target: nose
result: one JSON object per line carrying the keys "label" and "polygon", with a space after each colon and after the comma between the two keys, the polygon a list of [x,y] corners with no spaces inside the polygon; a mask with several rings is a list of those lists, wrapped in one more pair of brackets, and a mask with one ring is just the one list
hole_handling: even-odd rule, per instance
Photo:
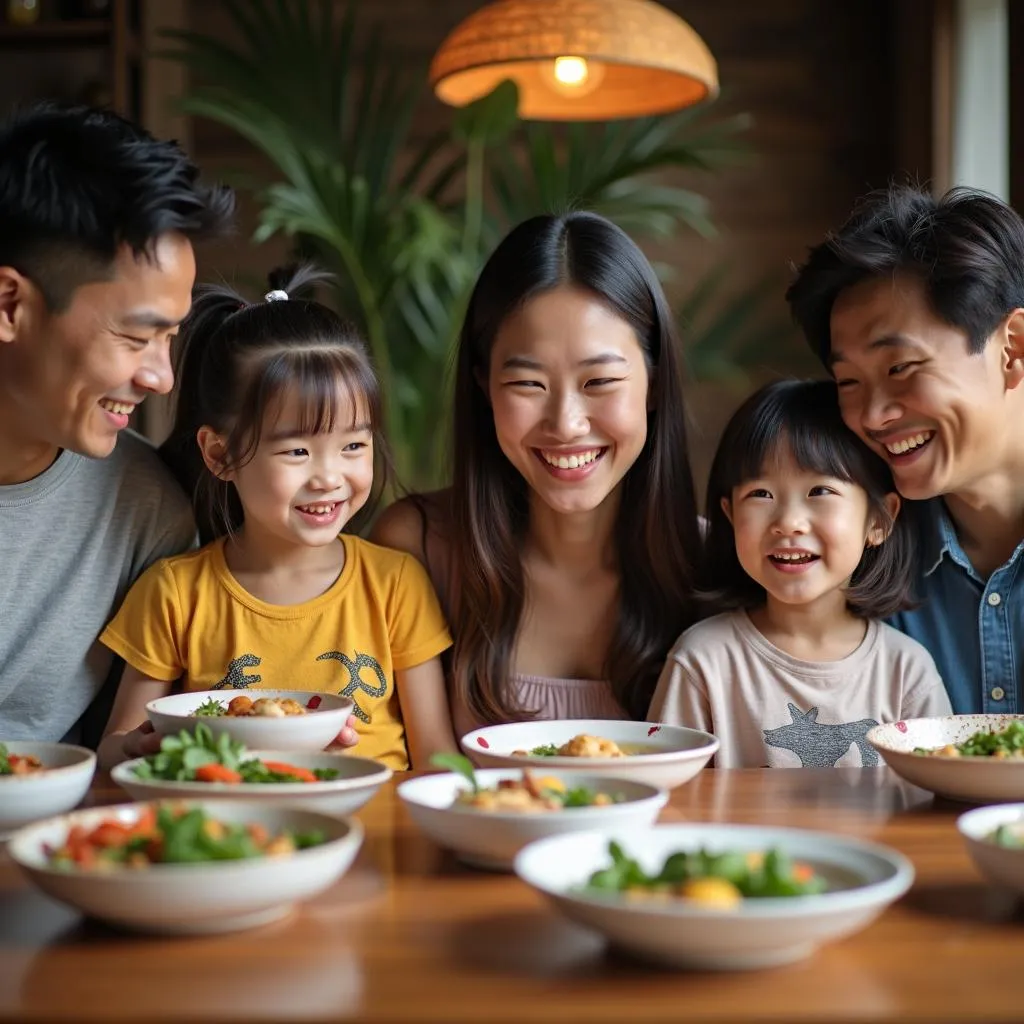
{"label": "nose", "polygon": [[174,383],[174,377],[170,354],[170,339],[165,342],[152,344],[144,350],[144,360],[137,370],[132,382],[140,389],[157,394],[166,394],[171,391]]}
{"label": "nose", "polygon": [[866,390],[859,408],[859,415],[850,417],[844,408],[844,417],[851,428],[858,433],[882,432],[899,420],[903,413],[902,407],[886,387],[874,387]]}
{"label": "nose", "polygon": [[547,426],[554,437],[563,442],[577,439],[589,433],[590,428],[583,397],[572,388],[557,392],[552,392],[547,411]]}
{"label": "nose", "polygon": [[796,501],[781,502],[777,507],[771,526],[772,533],[777,536],[789,536],[800,535],[808,532],[808,518],[803,504]]}
{"label": "nose", "polygon": [[333,455],[325,455],[315,461],[309,483],[311,489],[324,492],[329,492],[337,489],[342,481],[341,460]]}

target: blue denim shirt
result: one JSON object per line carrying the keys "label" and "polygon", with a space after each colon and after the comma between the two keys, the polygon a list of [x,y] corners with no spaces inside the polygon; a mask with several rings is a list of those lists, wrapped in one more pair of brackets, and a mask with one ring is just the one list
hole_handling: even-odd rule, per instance
{"label": "blue denim shirt", "polygon": [[1024,575],[1021,571],[1024,543],[1019,544],[1010,559],[985,580],[976,572],[962,548],[941,498],[923,503],[918,512],[922,527],[922,578],[917,581],[921,607],[894,615],[889,622],[924,645],[934,658],[956,713],[1019,714],[1024,707],[1020,670],[1024,647]]}

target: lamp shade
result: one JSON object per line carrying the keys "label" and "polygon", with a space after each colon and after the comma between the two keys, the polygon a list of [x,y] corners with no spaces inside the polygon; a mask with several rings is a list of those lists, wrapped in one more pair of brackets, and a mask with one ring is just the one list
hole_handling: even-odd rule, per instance
{"label": "lamp shade", "polygon": [[540,120],[601,120],[667,113],[714,97],[718,91],[717,64],[705,43],[685,21],[652,0],[496,0],[470,15],[449,34],[433,58],[428,77],[439,99],[451,105],[462,106],[485,95],[505,79],[515,80],[520,91],[519,117]]}

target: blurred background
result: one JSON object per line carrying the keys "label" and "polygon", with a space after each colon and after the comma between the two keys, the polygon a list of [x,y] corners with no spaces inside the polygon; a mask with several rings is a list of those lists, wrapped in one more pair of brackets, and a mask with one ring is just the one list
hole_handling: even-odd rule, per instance
{"label": "blurred background", "polygon": [[[777,375],[820,373],[789,323],[783,295],[794,264],[871,189],[907,179],[941,192],[954,183],[987,188],[1013,203],[1024,198],[1024,163],[1012,159],[1024,144],[1024,70],[1008,61],[1014,40],[1024,40],[1024,4],[1010,0],[865,0],[828,4],[815,0],[662,0],[660,7],[682,19],[710,55],[721,92],[680,110],[624,120],[519,120],[516,88],[504,85],[467,107],[450,107],[434,95],[430,67],[461,25],[488,5],[479,0],[0,0],[0,111],[44,96],[110,106],[183,144],[209,177],[229,180],[239,188],[242,215],[236,236],[200,250],[200,279],[228,279],[258,297],[268,268],[304,254],[335,271],[338,287],[324,298],[361,324],[384,378],[391,436],[404,480],[415,487],[444,482],[448,360],[468,289],[486,254],[509,226],[532,214],[578,206],[600,210],[629,231],[656,264],[678,320],[688,365],[692,450],[701,485],[723,421],[752,386]],[[603,28],[591,15],[590,34],[631,53],[681,52],[655,22],[629,12],[634,0],[603,0],[621,13]],[[538,13],[538,32],[556,33],[593,0],[505,0]],[[147,402],[141,429],[159,441],[167,428],[167,403]],[[659,90],[646,79],[636,87],[654,97]]]}

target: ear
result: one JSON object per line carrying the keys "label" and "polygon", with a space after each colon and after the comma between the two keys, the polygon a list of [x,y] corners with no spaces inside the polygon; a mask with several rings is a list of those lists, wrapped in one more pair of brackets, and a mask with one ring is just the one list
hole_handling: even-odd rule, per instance
{"label": "ear", "polygon": [[[873,519],[869,526],[865,543],[865,547],[876,547],[885,542],[891,532],[892,527],[883,522]],[[899,513],[901,506],[901,500],[898,494],[893,491],[886,495],[883,503],[888,515],[889,523],[894,523]]]}
{"label": "ear", "polygon": [[732,511],[730,499],[723,497],[720,501],[720,506],[730,525],[733,525]]}
{"label": "ear", "polygon": [[1018,388],[1024,381],[1024,309],[1018,308],[1011,312],[1005,323],[1002,341],[1002,367],[1007,388],[1011,390]]}
{"label": "ear", "polygon": [[32,301],[41,301],[42,297],[38,290],[29,279],[10,266],[0,266],[0,343],[15,341],[19,326],[29,314]]}
{"label": "ear", "polygon": [[227,451],[225,442],[223,437],[206,424],[197,430],[197,441],[205,464],[210,472],[221,480],[226,482],[233,479],[234,472],[225,468]]}

